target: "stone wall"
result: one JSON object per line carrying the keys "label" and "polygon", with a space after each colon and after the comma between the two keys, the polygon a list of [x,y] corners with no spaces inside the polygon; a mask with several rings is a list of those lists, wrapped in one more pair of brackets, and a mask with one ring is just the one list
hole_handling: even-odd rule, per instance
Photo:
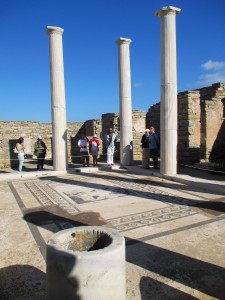
{"label": "stone wall", "polygon": [[[191,90],[179,93],[178,98],[178,162],[181,164],[192,164],[198,162],[225,162],[225,83],[216,83],[209,87],[196,90]],[[51,123],[27,122],[8,122],[0,121],[0,168],[12,167],[18,164],[17,155],[12,152],[17,140],[20,136],[24,137],[26,146],[26,152],[32,157],[34,149],[33,148],[38,135],[42,136],[48,148],[47,154],[47,158],[51,158],[52,154],[52,128]],[[67,123],[68,163],[79,163],[81,159],[77,142],[83,132],[89,139],[95,134],[101,139],[100,157],[105,160],[105,136],[111,126],[118,135],[120,131],[119,124],[119,113],[108,113],[102,115],[102,120],[89,120],[83,123]],[[146,128],[148,128],[152,125],[155,127],[157,132],[160,132],[160,103],[157,103],[148,110],[147,115],[144,111],[134,110],[132,115],[133,125],[133,154],[134,160],[141,160],[141,138]],[[119,151],[120,143],[116,141],[115,160],[119,161],[120,155]]]}
{"label": "stone wall", "polygon": [[133,110],[132,118],[133,128],[133,159],[137,161],[142,159],[142,155],[141,140],[143,134],[144,134],[146,127],[146,112],[144,111],[137,110]]}
{"label": "stone wall", "polygon": [[[29,121],[25,122],[22,121],[20,122],[9,121],[9,122],[0,121],[0,168],[14,167],[14,166],[18,165],[17,155],[13,153],[13,148],[14,148],[19,137],[24,137],[26,148],[26,153],[30,159],[36,159],[33,157],[34,149],[34,144],[36,141],[38,135],[41,135],[48,149],[46,158],[52,158],[52,127],[51,123],[42,123]],[[100,137],[101,129],[100,120],[90,120],[83,123],[67,123],[67,135],[68,157],[68,163],[75,162],[80,162],[81,158],[80,157],[79,148],[77,147],[77,143],[81,133],[83,133],[90,138],[96,133]]]}
{"label": "stone wall", "polygon": [[225,83],[217,83],[209,87],[204,88],[200,89],[201,105],[202,112],[201,117],[201,146],[200,150],[201,154],[201,159],[207,161],[215,162],[222,159],[225,163],[225,140],[224,121],[222,118],[224,110],[225,88]]}
{"label": "stone wall", "polygon": [[[225,117],[225,83],[216,83],[209,87],[181,92],[178,95],[178,148],[177,146],[178,162],[181,164],[192,164],[198,162],[216,162],[225,161],[225,120],[223,120],[221,116]],[[151,125],[155,126],[157,131],[159,131],[160,123],[159,125],[160,117],[160,103],[158,103],[149,108],[146,118],[147,129]]]}
{"label": "stone wall", "polygon": [[191,164],[199,162],[200,158],[200,135],[201,125],[200,120],[201,114],[200,99],[200,95],[199,91],[185,91],[187,92],[182,92],[178,94],[178,145],[177,149],[178,161],[183,164]]}
{"label": "stone wall", "polygon": [[159,102],[154,105],[150,107],[146,115],[146,128],[148,128],[148,129],[152,126],[154,126],[156,130],[156,132],[160,133],[160,104]]}

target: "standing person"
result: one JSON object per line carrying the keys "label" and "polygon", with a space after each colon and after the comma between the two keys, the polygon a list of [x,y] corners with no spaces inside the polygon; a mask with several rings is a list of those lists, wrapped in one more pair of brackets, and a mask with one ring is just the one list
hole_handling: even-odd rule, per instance
{"label": "standing person", "polygon": [[85,167],[85,160],[86,162],[87,167],[89,167],[89,162],[88,145],[89,139],[83,134],[81,134],[81,138],[78,141],[78,147],[80,148],[80,152],[82,156],[82,159],[83,167]]}
{"label": "standing person", "polygon": [[21,137],[17,140],[16,147],[15,145],[16,150],[18,153],[19,167],[19,171],[22,177],[22,169],[24,161],[25,149],[24,143],[24,139],[25,138]]}
{"label": "standing person", "polygon": [[34,150],[34,155],[37,156],[37,170],[40,171],[38,170],[43,170],[44,162],[47,148],[44,142],[43,141],[41,136],[38,136],[37,141],[36,143],[35,141]]}
{"label": "standing person", "polygon": [[149,145],[149,129],[147,129],[146,128],[145,133],[142,137],[141,141],[142,145],[142,168],[147,169],[149,169],[149,156],[150,152]]}
{"label": "standing person", "polygon": [[89,146],[89,151],[93,158],[93,166],[95,167],[97,164],[98,150],[99,152],[100,141],[98,139],[96,135],[95,134],[91,140],[90,139]]}
{"label": "standing person", "polygon": [[150,142],[149,146],[150,150],[150,158],[154,159],[153,160],[153,168],[156,169],[158,168],[158,154],[159,146],[160,140],[159,142],[159,137],[158,133],[155,132],[155,127],[151,126],[149,132],[149,142]]}
{"label": "standing person", "polygon": [[108,134],[106,136],[107,155],[107,164],[110,165],[114,165],[114,155],[115,145],[114,143],[116,138],[116,134],[114,132],[113,134],[113,129],[111,128],[109,128]]}

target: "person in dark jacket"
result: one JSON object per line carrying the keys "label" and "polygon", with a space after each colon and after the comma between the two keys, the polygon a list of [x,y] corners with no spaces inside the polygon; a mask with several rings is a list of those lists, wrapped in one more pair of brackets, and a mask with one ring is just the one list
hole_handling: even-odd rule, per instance
{"label": "person in dark jacket", "polygon": [[44,142],[43,141],[41,136],[38,136],[37,141],[34,146],[34,155],[37,156],[37,168],[38,172],[39,170],[43,170],[44,162],[47,148]]}
{"label": "person in dark jacket", "polygon": [[142,168],[147,169],[149,169],[149,152],[150,154],[149,145],[149,129],[147,129],[146,128],[145,133],[142,137],[141,141],[142,147]]}

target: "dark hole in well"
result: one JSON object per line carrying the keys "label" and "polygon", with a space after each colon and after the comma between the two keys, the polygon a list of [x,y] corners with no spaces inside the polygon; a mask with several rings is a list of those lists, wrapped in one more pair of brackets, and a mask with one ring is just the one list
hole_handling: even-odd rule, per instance
{"label": "dark hole in well", "polygon": [[77,251],[88,251],[86,252],[93,251],[103,249],[108,246],[112,243],[112,238],[106,233],[98,231],[86,231],[82,232],[72,233],[71,236],[73,239],[68,242],[67,248],[68,250]]}

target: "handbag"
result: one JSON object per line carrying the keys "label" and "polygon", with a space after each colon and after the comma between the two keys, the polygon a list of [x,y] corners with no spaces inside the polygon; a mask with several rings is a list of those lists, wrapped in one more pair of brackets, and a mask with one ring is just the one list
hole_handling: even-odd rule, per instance
{"label": "handbag", "polygon": [[16,155],[17,154],[19,153],[16,147],[13,149],[13,151]]}

